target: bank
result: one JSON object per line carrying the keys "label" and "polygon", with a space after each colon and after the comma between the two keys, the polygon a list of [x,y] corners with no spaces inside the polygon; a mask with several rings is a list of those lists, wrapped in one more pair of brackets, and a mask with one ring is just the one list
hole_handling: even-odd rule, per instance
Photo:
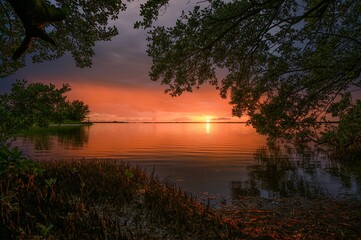
{"label": "bank", "polygon": [[308,199],[266,200],[255,197],[240,198],[231,205],[224,205],[214,209],[207,205],[201,205],[191,193],[182,190],[172,183],[160,179],[152,173],[146,172],[140,168],[117,160],[108,160],[91,159],[85,160],[44,161],[37,164],[27,160],[2,162],[1,195],[1,218],[0,239],[37,239],[41,238],[52,239],[308,239],[317,237],[317,239],[356,239],[361,236],[360,228],[361,222],[361,202],[347,200],[337,201],[329,199]]}

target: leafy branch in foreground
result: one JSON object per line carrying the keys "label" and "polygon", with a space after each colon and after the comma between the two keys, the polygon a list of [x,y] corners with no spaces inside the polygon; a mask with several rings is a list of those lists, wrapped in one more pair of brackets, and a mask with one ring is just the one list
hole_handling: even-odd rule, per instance
{"label": "leafy branch in foreground", "polygon": [[329,144],[331,144],[338,148],[342,151],[345,148],[351,148],[351,150],[356,150],[361,149],[361,100],[357,100],[356,105],[347,104],[349,105],[342,106],[339,104],[335,104],[335,108],[342,111],[342,113],[338,113],[341,115],[341,119],[338,125],[336,126],[332,124],[327,126],[322,136],[321,140]]}
{"label": "leafy branch in foreground", "polygon": [[[63,56],[66,52],[70,52],[78,67],[91,67],[94,52],[93,48],[96,41],[109,41],[112,37],[117,35],[118,32],[115,26],[110,26],[110,21],[117,19],[120,12],[126,9],[125,1],[113,0],[90,1],[72,0],[60,0],[56,1],[54,6],[45,0],[34,1],[26,0],[9,0],[0,2],[0,71],[0,79],[12,74],[25,65],[25,61],[24,56],[14,62],[12,58],[13,54],[23,40],[26,31],[29,36],[29,30],[23,27],[36,24],[36,29],[42,31],[42,35],[47,34],[47,39],[52,39],[56,46],[44,41],[33,41],[33,46],[27,50],[27,54],[31,54],[33,62],[41,62],[49,60],[53,60]],[[43,12],[43,9],[34,8],[33,11],[28,12],[28,16],[24,21],[24,17],[20,18],[15,11],[18,5],[21,10],[27,4],[36,6],[39,2],[49,8],[61,10],[62,14],[66,17],[64,21],[50,21],[49,25],[46,29],[46,32],[41,30],[46,26],[48,18],[44,20],[42,16],[38,16]],[[27,24],[29,16],[42,23],[31,23]],[[15,9],[8,3],[11,2]]]}
{"label": "leafy branch in foreground", "polygon": [[63,21],[65,19],[65,15],[62,10],[43,0],[7,0],[17,15],[20,19],[25,30],[25,36],[20,46],[16,50],[13,55],[13,59],[16,60],[22,55],[23,55],[30,46],[34,38],[39,38],[51,44],[56,45],[53,39],[49,36],[45,30],[46,25],[50,23],[59,22]]}
{"label": "leafy branch in foreground", "polygon": [[[260,132],[273,138],[284,137],[318,141],[317,131],[320,127],[317,122],[335,121],[344,117],[350,118],[354,115],[341,115],[331,116],[329,107],[342,100],[343,95],[360,90],[361,84],[361,30],[361,5],[356,0],[323,0],[319,1],[307,0],[300,1],[292,0],[232,1],[208,0],[208,6],[204,7],[197,6],[190,12],[181,16],[174,27],[157,26],[150,29],[148,54],[154,59],[150,74],[152,80],[160,80],[169,87],[165,91],[173,96],[180,96],[183,92],[192,90],[207,82],[217,87],[223,99],[229,96],[235,117],[246,113],[250,118],[249,122]],[[221,81],[217,75],[218,71],[226,73]],[[151,22],[153,12],[149,10],[147,19]],[[150,26],[145,20],[142,27]],[[352,97],[357,99],[357,95],[353,94]],[[352,107],[356,101],[351,101]]]}

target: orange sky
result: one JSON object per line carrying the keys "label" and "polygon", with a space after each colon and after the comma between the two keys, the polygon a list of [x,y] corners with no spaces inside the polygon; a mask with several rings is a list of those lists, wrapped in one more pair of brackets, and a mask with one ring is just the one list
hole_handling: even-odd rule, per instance
{"label": "orange sky", "polygon": [[163,89],[157,88],[146,89],[141,87],[107,86],[93,83],[89,84],[71,82],[72,91],[67,94],[70,100],[79,99],[89,105],[91,112],[90,117],[92,121],[205,121],[208,119],[215,121],[219,120],[236,121],[241,121],[246,119],[231,118],[231,107],[228,103],[228,99],[221,99],[217,91],[213,88],[209,86],[205,86],[199,90],[197,90],[192,93],[185,93],[179,97],[172,97],[163,93]]}
{"label": "orange sky", "polygon": [[[97,42],[94,48],[95,54],[93,58],[93,64],[91,68],[76,68],[73,58],[68,54],[57,60],[33,64],[29,56],[26,59],[26,66],[18,71],[13,75],[0,81],[0,92],[9,91],[11,84],[17,79],[25,79],[32,82],[52,83],[59,87],[64,83],[69,83],[72,89],[68,95],[70,100],[78,99],[89,105],[91,113],[89,118],[93,121],[201,121],[212,120],[243,121],[247,119],[231,118],[231,107],[226,99],[221,99],[217,91],[212,87],[205,85],[191,93],[184,93],[181,97],[173,98],[163,93],[165,88],[160,82],[154,82],[149,79],[148,73],[151,67],[152,59],[146,54],[147,44],[146,40],[147,34],[144,30],[135,30],[133,26],[134,22],[139,19],[139,3],[134,2],[127,10],[119,15],[119,19],[113,22],[120,32],[118,36],[107,42]],[[199,1],[189,0],[173,2],[159,19],[158,24],[172,25],[177,17],[181,15],[183,9],[190,9]]]}

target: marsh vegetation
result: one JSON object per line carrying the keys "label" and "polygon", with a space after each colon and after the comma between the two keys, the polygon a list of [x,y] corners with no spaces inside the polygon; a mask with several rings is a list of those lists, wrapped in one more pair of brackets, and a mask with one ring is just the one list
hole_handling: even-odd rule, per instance
{"label": "marsh vegetation", "polygon": [[90,159],[75,161],[49,161],[38,163],[26,161],[1,161],[1,223],[0,235],[2,239],[138,239],[237,239],[280,238],[284,239],[311,238],[327,239],[332,238],[355,238],[360,236],[359,226],[361,221],[360,215],[361,203],[352,201],[336,201],[328,199],[311,199],[307,200],[295,198],[277,201],[270,201],[249,197],[240,199],[231,206],[225,205],[215,209],[197,202],[191,194],[178,188],[173,184],[159,179],[151,173],[146,173],[141,169],[119,161]]}
{"label": "marsh vegetation", "polygon": [[34,162],[2,161],[1,196],[1,217],[2,221],[1,234],[1,239],[33,239],[45,237],[49,239],[170,239],[178,238],[226,239],[230,236],[241,236],[237,224],[216,214],[209,207],[202,205],[195,201],[191,194],[183,191],[168,182],[163,182],[151,174],[147,174],[139,168],[115,160],[99,160],[94,159],[78,161],[59,161],[35,163]]}

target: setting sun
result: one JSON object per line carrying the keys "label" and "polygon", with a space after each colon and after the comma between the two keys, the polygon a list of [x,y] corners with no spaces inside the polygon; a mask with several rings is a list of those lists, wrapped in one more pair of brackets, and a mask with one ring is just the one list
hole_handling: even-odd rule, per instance
{"label": "setting sun", "polygon": [[205,119],[207,120],[204,120],[208,123],[212,122],[211,121],[211,117],[210,116],[206,116]]}

